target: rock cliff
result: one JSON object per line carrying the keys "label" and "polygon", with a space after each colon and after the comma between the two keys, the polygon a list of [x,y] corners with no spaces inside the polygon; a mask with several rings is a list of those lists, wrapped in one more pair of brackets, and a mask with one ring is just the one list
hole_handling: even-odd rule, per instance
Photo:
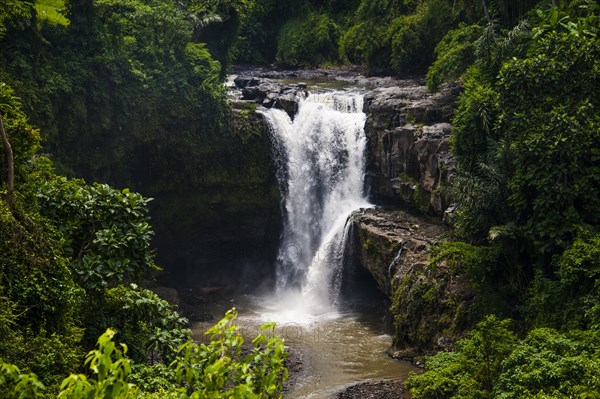
{"label": "rock cliff", "polygon": [[365,111],[367,115],[366,131],[368,138],[368,185],[374,201],[402,205],[408,205],[422,210],[440,214],[447,208],[447,202],[438,190],[455,168],[455,161],[449,152],[450,120],[455,110],[455,101],[460,89],[457,85],[445,85],[438,94],[428,94],[423,82],[415,80],[397,81],[395,86],[374,89],[365,96]]}
{"label": "rock cliff", "polygon": [[158,258],[162,265],[169,264],[169,275],[162,276],[162,283],[177,287],[188,293],[189,289],[199,297],[206,288],[221,287],[226,291],[237,290],[246,291],[267,283],[273,274],[281,224],[280,201],[274,166],[271,160],[271,145],[268,133],[260,116],[255,113],[256,106],[248,102],[232,101],[232,108],[229,120],[230,128],[226,136],[215,138],[215,149],[205,155],[195,173],[198,178],[187,186],[180,187],[173,195],[162,194],[162,200],[154,205],[154,223],[158,232],[155,244],[159,249]]}

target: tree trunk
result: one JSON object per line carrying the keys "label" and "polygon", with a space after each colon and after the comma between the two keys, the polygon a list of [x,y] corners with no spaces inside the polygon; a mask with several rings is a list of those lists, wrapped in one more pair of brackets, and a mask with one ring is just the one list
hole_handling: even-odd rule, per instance
{"label": "tree trunk", "polygon": [[0,136],[1,136],[4,149],[4,155],[6,164],[7,178],[7,195],[6,200],[10,210],[13,211],[14,207],[14,159],[13,155],[12,148],[9,141],[3,123],[2,116],[0,113]]}
{"label": "tree trunk", "polygon": [[485,16],[488,23],[491,22],[490,16],[489,13],[489,9],[486,0],[482,0],[482,4]]}

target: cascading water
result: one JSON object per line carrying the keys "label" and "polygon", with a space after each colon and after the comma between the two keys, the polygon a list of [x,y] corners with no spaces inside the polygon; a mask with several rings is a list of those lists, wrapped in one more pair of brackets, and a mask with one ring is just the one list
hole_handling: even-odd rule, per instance
{"label": "cascading water", "polygon": [[362,111],[363,95],[341,92],[311,95],[299,103],[299,110],[293,121],[283,110],[273,109],[262,111],[270,126],[275,146],[275,154],[278,165],[278,176],[283,196],[284,229],[278,257],[277,272],[277,292],[280,298],[288,298],[287,310],[291,319],[297,320],[334,311],[340,286],[342,261],[347,219],[351,212],[359,208],[370,206],[364,195],[364,154],[366,143],[364,128],[366,116]]}
{"label": "cascading water", "polygon": [[[375,295],[369,296],[368,276],[356,262],[357,236],[356,225],[347,221],[354,210],[371,206],[365,198],[363,187],[365,164],[366,137],[364,130],[366,116],[362,111],[363,98],[356,88],[352,91],[333,91],[312,95],[301,101],[293,121],[284,111],[275,109],[260,111],[270,127],[281,192],[284,223],[277,263],[277,291],[274,296],[245,296],[231,298],[214,309],[215,318],[234,304],[240,313],[236,323],[247,339],[252,340],[260,325],[266,321],[277,322],[275,333],[283,337],[291,353],[290,374],[294,376],[284,395],[288,399],[332,399],[343,388],[364,380],[403,379],[414,367],[389,358],[386,354],[392,339],[385,331],[382,317],[385,308]],[[344,288],[352,292],[352,297],[341,306],[337,301],[343,279]],[[199,339],[212,323],[195,323],[193,330]],[[329,87],[340,87],[339,82],[309,82],[310,88],[325,84]]]}

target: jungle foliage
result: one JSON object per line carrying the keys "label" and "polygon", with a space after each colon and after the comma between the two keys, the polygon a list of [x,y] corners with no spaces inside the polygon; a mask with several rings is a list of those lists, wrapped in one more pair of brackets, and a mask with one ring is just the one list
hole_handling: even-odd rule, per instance
{"label": "jungle foliage", "polygon": [[596,377],[600,369],[600,354],[598,350],[598,335],[590,331],[575,331],[563,333],[547,328],[539,328],[530,331],[524,339],[520,340],[515,337],[510,325],[510,320],[503,320],[490,316],[478,324],[468,337],[459,342],[455,351],[441,353],[426,360],[426,371],[423,375],[412,374],[406,383],[414,397],[431,399],[448,398],[474,399],[497,398],[598,398],[600,388]]}
{"label": "jungle foliage", "polygon": [[[0,82],[7,82],[22,100],[23,111],[42,133],[44,152],[52,158],[59,174],[108,184],[121,189],[126,187],[156,200],[149,204],[155,231],[154,244],[159,250],[157,255],[169,269],[188,270],[195,268],[198,255],[194,252],[208,228],[232,228],[242,240],[243,223],[251,224],[239,214],[253,212],[270,219],[270,210],[277,208],[278,200],[269,162],[269,141],[265,131],[258,129],[256,119],[231,109],[226,98],[223,78],[230,66],[241,25],[256,8],[253,1],[189,1],[151,0],[103,1],[58,0],[33,2],[24,0],[9,3],[14,8],[2,8],[0,18],[7,18],[5,32],[0,32]],[[68,22],[58,21],[40,6],[51,7]],[[228,232],[217,232],[209,238],[226,240],[233,236]],[[198,252],[206,252],[219,243],[205,244]],[[93,269],[91,254],[80,260]],[[224,185],[230,195],[222,195]]]}
{"label": "jungle foliage", "polygon": [[[455,222],[457,229],[456,239],[499,255],[491,263],[482,257],[475,260],[466,258],[461,262],[468,274],[475,272],[486,291],[479,294],[482,299],[494,289],[496,303],[505,303],[507,311],[495,312],[514,319],[514,323],[491,316],[487,318],[451,352],[442,353],[428,359],[424,375],[412,375],[407,383],[414,398],[598,398],[600,390],[596,377],[599,365],[598,270],[598,232],[600,209],[599,157],[600,123],[598,89],[600,85],[600,7],[596,1],[578,0],[556,4],[543,3],[531,10],[512,26],[503,25],[499,18],[484,25],[464,25],[448,33],[436,49],[437,59],[429,70],[427,78],[430,89],[436,89],[442,81],[460,78],[464,83],[464,91],[460,97],[452,134],[452,149],[459,162],[458,172],[445,191],[456,205]],[[445,244],[458,249],[457,243]]]}
{"label": "jungle foliage", "polygon": [[[447,32],[460,26],[483,25],[493,19],[503,26],[511,26],[538,2],[533,0],[524,1],[508,0],[487,1],[413,0],[335,0],[317,1],[313,0],[293,1],[255,0],[252,10],[241,26],[241,39],[235,51],[238,62],[263,63],[275,62],[288,66],[338,65],[348,63],[362,66],[367,73],[404,75],[425,72],[435,58],[435,47]],[[465,31],[452,40],[473,42],[478,36],[474,27],[470,32]],[[471,50],[465,42],[465,49],[453,51],[465,53]],[[438,53],[446,53],[443,44]],[[470,60],[466,57],[463,62],[463,66]],[[449,74],[453,71],[439,71]],[[456,58],[460,55],[450,56]]]}
{"label": "jungle foliage", "polygon": [[[101,0],[56,2],[40,4],[28,1],[10,1],[0,9],[0,114],[12,152],[2,144],[0,192],[0,397],[21,397],[165,397],[232,397],[231,388],[262,398],[278,396],[285,373],[282,341],[261,334],[255,341],[253,355],[242,359],[238,355],[243,341],[232,324],[236,314],[231,313],[212,330],[212,348],[190,344],[189,322],[171,305],[140,285],[151,281],[156,270],[149,213],[150,199],[128,190],[61,176],[55,170],[103,181],[142,188],[145,193],[168,192],[175,187],[203,182],[201,165],[223,156],[231,141],[252,142],[244,127],[231,126],[222,83],[243,13],[248,11],[249,2],[219,2],[121,1]],[[85,374],[81,374],[84,354],[93,348],[99,335],[98,348],[87,356]],[[14,167],[14,194],[8,185],[8,167]],[[43,143],[56,162],[39,152]],[[62,19],[48,13],[43,6],[62,13]],[[214,385],[211,378],[218,370],[220,385]],[[231,352],[211,352],[229,344]],[[113,338],[124,344],[123,349],[115,345]],[[239,379],[226,378],[236,371]],[[192,362],[187,354],[196,351]],[[194,372],[194,388],[189,386]]]}
{"label": "jungle foliage", "polygon": [[[13,147],[16,176],[14,207],[8,207],[5,181],[6,157],[2,157],[2,188],[0,192],[0,395],[4,398],[134,398],[147,396],[187,398],[206,397],[243,397],[266,398],[279,397],[283,381],[288,377],[283,362],[286,356],[282,340],[273,336],[273,325],[265,326],[253,343],[251,352],[245,358],[240,355],[243,339],[234,323],[237,314],[234,310],[207,332],[211,342],[207,345],[192,344],[188,320],[178,314],[175,308],[148,289],[141,288],[136,282],[148,282],[156,266],[150,244],[152,230],[149,224],[148,199],[127,189],[117,190],[105,184],[88,185],[82,179],[68,179],[56,174],[49,158],[35,154],[40,146],[40,133],[30,125],[14,92],[9,86],[3,83],[0,87],[0,111]],[[98,336],[98,349],[90,351],[85,359],[87,373],[79,374],[84,353],[92,348]],[[112,338],[117,338],[123,345],[117,346]]]}
{"label": "jungle foliage", "polygon": [[283,383],[287,378],[287,371],[284,366],[285,354],[282,340],[271,336],[275,325],[264,325],[256,338],[252,340],[253,348],[244,358],[240,355],[243,338],[234,324],[237,314],[234,308],[206,333],[210,338],[210,344],[198,344],[190,342],[180,346],[172,363],[160,370],[160,375],[153,375],[151,379],[166,381],[157,392],[145,392],[131,381],[139,371],[133,361],[127,357],[128,345],[114,343],[116,331],[110,328],[97,340],[97,349],[91,350],[84,359],[88,374],[72,374],[63,380],[57,395],[47,395],[45,385],[40,382],[35,374],[22,372],[17,366],[0,362],[0,386],[4,399],[55,397],[59,399],[102,399],[171,398],[185,399],[204,398],[241,398],[256,399],[279,398]]}

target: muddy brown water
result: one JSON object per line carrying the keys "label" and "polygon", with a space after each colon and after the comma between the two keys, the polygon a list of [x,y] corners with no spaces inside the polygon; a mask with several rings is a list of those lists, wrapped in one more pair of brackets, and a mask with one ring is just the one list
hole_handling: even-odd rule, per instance
{"label": "muddy brown water", "polygon": [[[347,387],[366,380],[396,379],[404,380],[410,371],[419,371],[413,364],[392,359],[386,354],[391,345],[392,338],[384,327],[383,315],[379,308],[372,307],[362,307],[358,309],[337,311],[315,316],[298,315],[280,310],[278,305],[268,304],[268,300],[252,297],[243,297],[216,305],[212,312],[216,321],[229,308],[235,306],[239,313],[237,325],[248,343],[256,335],[261,324],[268,321],[277,321],[276,334],[284,338],[286,346],[290,348],[298,355],[302,362],[301,369],[292,376],[293,383],[288,387],[283,397],[288,399],[304,398],[319,399],[334,398],[337,392]],[[194,339],[203,340],[203,333],[214,323],[199,322],[192,325]]]}

